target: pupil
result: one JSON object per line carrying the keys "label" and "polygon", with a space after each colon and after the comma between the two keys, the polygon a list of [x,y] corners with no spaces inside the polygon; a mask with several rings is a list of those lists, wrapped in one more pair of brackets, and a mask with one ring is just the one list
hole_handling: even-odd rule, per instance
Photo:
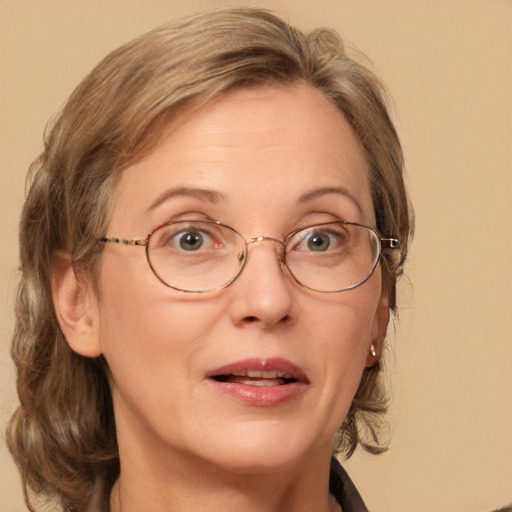
{"label": "pupil", "polygon": [[328,248],[330,244],[329,238],[319,234],[313,236],[311,236],[308,243],[310,249],[314,250],[318,250],[320,249],[324,250]]}
{"label": "pupil", "polygon": [[193,233],[189,233],[180,238],[180,247],[185,250],[191,250],[198,249],[202,246],[203,242],[202,236],[199,234]]}

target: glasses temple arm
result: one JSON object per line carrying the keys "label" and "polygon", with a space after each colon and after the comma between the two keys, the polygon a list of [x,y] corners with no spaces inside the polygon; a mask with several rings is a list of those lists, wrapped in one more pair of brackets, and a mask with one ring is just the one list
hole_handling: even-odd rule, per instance
{"label": "glasses temple arm", "polygon": [[123,239],[112,237],[113,238],[102,237],[98,239],[98,242],[103,243],[114,243],[126,245],[143,246],[147,246],[148,242],[148,239]]}
{"label": "glasses temple arm", "polygon": [[381,242],[381,243],[386,244],[388,248],[393,249],[397,249],[400,247],[400,243],[398,239],[394,238],[380,238]]}

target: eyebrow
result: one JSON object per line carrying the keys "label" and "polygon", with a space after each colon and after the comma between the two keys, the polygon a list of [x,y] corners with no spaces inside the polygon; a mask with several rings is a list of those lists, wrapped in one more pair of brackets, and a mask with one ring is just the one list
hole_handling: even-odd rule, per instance
{"label": "eyebrow", "polygon": [[359,202],[353,194],[347,189],[343,187],[325,187],[321,188],[318,188],[304,194],[299,198],[299,202],[308,202],[316,199],[325,195],[336,194],[344,196],[351,200],[355,205],[358,209],[360,213],[364,215],[364,212]]}
{"label": "eyebrow", "polygon": [[185,187],[177,187],[175,188],[167,189],[162,193],[152,202],[147,211],[153,210],[163,203],[171,199],[178,197],[189,197],[201,199],[209,202],[215,204],[219,203],[224,197],[222,193],[212,190],[199,188]]}
{"label": "eyebrow", "polygon": [[[220,192],[208,189],[185,187],[177,187],[166,190],[162,193],[152,202],[147,211],[152,211],[164,202],[177,197],[191,197],[205,200],[213,204],[218,204],[225,196]],[[351,200],[362,214],[364,215],[363,209],[353,194],[347,189],[343,187],[322,187],[308,192],[299,197],[299,202],[302,203],[312,201],[325,195],[336,194],[344,196]]]}

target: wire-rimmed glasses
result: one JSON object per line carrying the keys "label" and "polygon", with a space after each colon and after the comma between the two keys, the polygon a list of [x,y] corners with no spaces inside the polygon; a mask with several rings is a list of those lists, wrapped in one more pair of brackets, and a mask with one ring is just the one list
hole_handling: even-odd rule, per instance
{"label": "wire-rimmed glasses", "polygon": [[163,284],[179,291],[196,293],[220,290],[230,285],[241,273],[248,259],[250,245],[271,241],[277,245],[280,261],[298,283],[311,290],[329,293],[350,290],[364,283],[373,273],[385,248],[397,250],[400,242],[395,238],[383,238],[373,228],[353,222],[339,221],[318,224],[297,229],[285,236],[283,240],[263,236],[246,239],[233,228],[217,221],[201,220],[183,220],[164,224],[151,231],[145,239],[125,239],[102,237],[98,242],[145,246],[148,263],[155,275]]}

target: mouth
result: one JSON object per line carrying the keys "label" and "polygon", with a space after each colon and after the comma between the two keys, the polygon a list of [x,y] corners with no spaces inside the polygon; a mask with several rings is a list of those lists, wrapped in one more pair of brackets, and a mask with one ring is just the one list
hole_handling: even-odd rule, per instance
{"label": "mouth", "polygon": [[268,371],[248,370],[244,372],[235,372],[227,374],[214,375],[210,378],[218,382],[225,382],[255,386],[278,386],[293,383],[299,381],[290,375],[279,371]]}
{"label": "mouth", "polygon": [[207,380],[219,391],[237,400],[250,405],[263,406],[277,405],[288,401],[302,394],[307,388],[309,381],[304,371],[289,361],[279,358],[268,359],[252,358],[230,364],[213,370],[207,373]]}

